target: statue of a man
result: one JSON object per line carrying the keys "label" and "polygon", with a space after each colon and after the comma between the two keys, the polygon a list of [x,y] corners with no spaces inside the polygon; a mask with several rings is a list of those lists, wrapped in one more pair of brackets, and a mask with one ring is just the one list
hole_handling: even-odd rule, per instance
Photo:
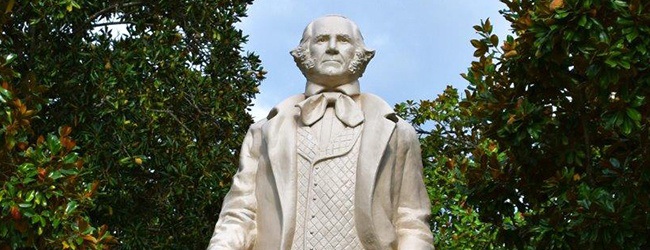
{"label": "statue of a man", "polygon": [[366,47],[357,25],[343,16],[330,15],[316,19],[306,27],[300,45],[291,53],[307,81],[305,93],[290,97],[274,107],[267,117],[251,126],[242,146],[239,169],[234,178],[232,187],[226,197],[208,249],[338,249],[402,249],[406,250],[433,249],[431,232],[427,220],[430,214],[430,204],[423,181],[421,156],[418,138],[412,126],[397,116],[386,102],[375,95],[360,93],[358,80],[375,52]]}

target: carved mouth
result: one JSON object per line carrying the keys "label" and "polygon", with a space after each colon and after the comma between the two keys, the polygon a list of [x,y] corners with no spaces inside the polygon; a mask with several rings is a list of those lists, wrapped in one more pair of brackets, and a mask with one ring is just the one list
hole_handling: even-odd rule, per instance
{"label": "carved mouth", "polygon": [[323,60],[323,63],[331,62],[335,62],[340,64],[341,62],[341,61],[333,59],[326,59],[328,60]]}

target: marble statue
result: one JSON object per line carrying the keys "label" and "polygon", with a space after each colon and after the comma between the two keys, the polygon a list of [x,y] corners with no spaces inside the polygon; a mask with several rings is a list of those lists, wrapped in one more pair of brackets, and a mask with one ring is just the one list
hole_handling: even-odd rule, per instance
{"label": "marble statue", "polygon": [[307,80],[305,92],[288,98],[273,108],[266,118],[251,126],[242,146],[239,169],[234,178],[232,187],[226,197],[208,249],[316,249],[321,250],[338,249],[403,249],[408,250],[433,249],[431,232],[428,223],[430,204],[423,181],[421,156],[419,142],[413,127],[397,116],[386,102],[372,94],[360,93],[359,80],[374,52],[366,47],[357,25],[345,17],[330,15],[315,20],[306,27],[299,45],[291,54]]}

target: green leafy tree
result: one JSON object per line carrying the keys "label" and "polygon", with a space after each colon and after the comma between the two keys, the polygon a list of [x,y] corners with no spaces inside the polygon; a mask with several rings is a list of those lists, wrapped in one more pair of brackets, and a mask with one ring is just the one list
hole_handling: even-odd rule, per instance
{"label": "green leafy tree", "polygon": [[31,124],[38,116],[40,104],[33,92],[23,92],[12,87],[36,80],[28,76],[24,76],[12,69],[12,61],[16,58],[14,54],[8,54],[0,58],[0,122],[0,221],[0,248],[5,249],[31,248],[42,249],[73,249],[80,248],[105,249],[116,242],[105,225],[98,228],[92,227],[89,222],[88,210],[93,207],[98,182],[84,182],[82,176],[93,172],[85,164],[77,152],[79,148],[70,136],[71,128],[67,126],[60,127],[58,136],[51,134],[35,137]]}
{"label": "green leafy tree", "polygon": [[507,36],[501,44],[488,21],[474,27],[482,38],[471,41],[478,59],[464,76],[471,84],[470,91],[461,104],[467,108],[472,131],[481,134],[480,145],[471,154],[476,166],[467,169],[468,202],[478,208],[481,220],[493,224],[497,230],[497,242],[516,249],[648,249],[650,230],[650,157],[650,107],[647,98],[650,94],[650,2],[637,0],[502,0],[508,7],[501,13],[510,23],[515,36]]}
{"label": "green leafy tree", "polygon": [[501,0],[508,8],[501,12],[511,24],[515,36],[507,36],[503,41],[492,32],[492,26],[488,20],[474,27],[481,37],[472,41],[477,59],[463,76],[471,84],[459,103],[456,90],[449,88],[435,100],[403,103],[395,109],[413,122],[421,133],[427,185],[433,205],[432,229],[436,232],[436,244],[439,248],[462,249],[491,248],[524,249],[648,249],[650,229],[650,171],[648,167],[650,110],[647,100],[650,83],[648,48],[650,44],[650,2],[635,0]]}
{"label": "green leafy tree", "polygon": [[481,222],[476,207],[472,206],[467,202],[468,196],[466,172],[475,165],[472,155],[476,148],[481,148],[481,134],[471,130],[473,120],[466,106],[461,106],[458,91],[449,85],[435,100],[423,100],[419,102],[409,101],[396,105],[395,110],[403,117],[410,121],[420,135],[425,178],[425,182],[432,205],[431,227],[434,235],[434,244],[437,249],[503,249],[502,245],[498,245],[495,241],[496,233],[495,227],[489,223]]}
{"label": "green leafy tree", "polygon": [[219,212],[222,201],[236,168],[238,149],[252,119],[246,112],[264,74],[257,56],[244,53],[241,46],[247,39],[233,25],[245,16],[246,8],[253,1],[156,1],[152,0],[110,1],[39,0],[35,1],[8,1],[13,6],[3,17],[1,55],[15,54],[14,69],[25,79],[11,84],[24,93],[33,93],[32,98],[38,105],[38,118],[30,121],[34,136],[56,130],[66,123],[75,131],[60,138],[74,137],[86,164],[97,169],[80,177],[83,184],[97,180],[97,195],[90,212],[91,224],[106,225],[124,249],[201,249],[206,245]]}

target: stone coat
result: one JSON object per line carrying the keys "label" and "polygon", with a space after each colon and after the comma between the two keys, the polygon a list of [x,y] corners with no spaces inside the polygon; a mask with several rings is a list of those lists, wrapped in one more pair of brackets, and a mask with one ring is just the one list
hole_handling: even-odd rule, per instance
{"label": "stone coat", "polygon": [[[430,204],[423,181],[421,156],[418,138],[412,126],[394,114],[390,106],[378,97],[370,94],[360,94],[352,97],[363,111],[365,117],[358,162],[355,192],[355,224],[358,235],[365,249],[403,249],[408,250],[433,249],[431,232],[429,228]],[[233,185],[226,197],[208,249],[252,249],[287,250],[291,248],[295,229],[296,209],[296,165],[297,157],[296,146],[296,129],[300,126],[299,109],[295,105],[305,99],[305,95],[301,94],[286,99],[272,110],[268,117],[251,126],[244,140],[241,152],[239,169],[233,180]]]}

